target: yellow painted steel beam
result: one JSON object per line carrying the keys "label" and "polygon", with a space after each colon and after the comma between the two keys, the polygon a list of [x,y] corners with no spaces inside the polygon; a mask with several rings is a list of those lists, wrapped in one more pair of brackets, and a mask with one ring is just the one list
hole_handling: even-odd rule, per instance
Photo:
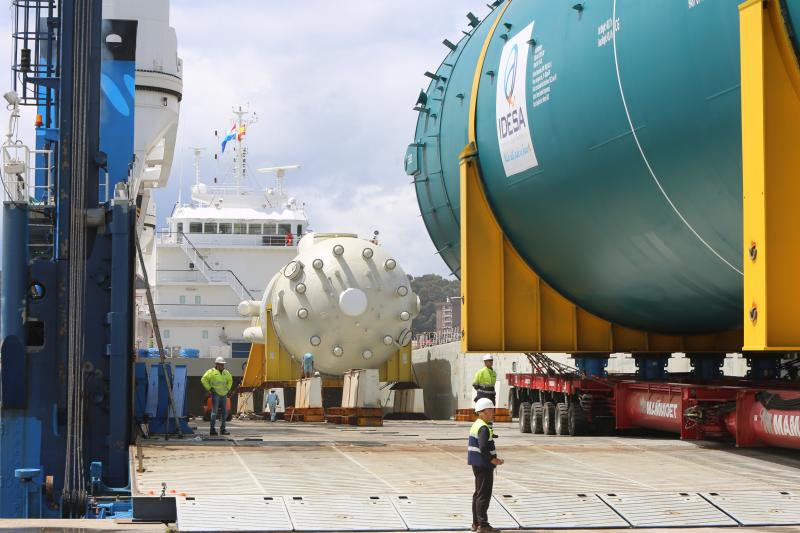
{"label": "yellow painted steel beam", "polygon": [[246,388],[252,387],[257,388],[269,383],[292,381],[298,379],[302,374],[300,362],[292,358],[288,351],[283,347],[279,341],[273,325],[271,316],[272,310],[269,304],[265,311],[265,318],[267,323],[265,343],[252,343],[250,352],[243,376],[241,387]]}
{"label": "yellow painted steel beam", "polygon": [[744,351],[800,351],[800,313],[797,308],[800,297],[800,277],[797,271],[800,260],[800,234],[798,230],[797,213],[800,196],[800,70],[777,1],[750,0],[740,5],[743,186],[744,294],[743,311],[744,333]]}
{"label": "yellow painted steel beam", "polygon": [[[463,331],[461,349],[465,352],[565,352],[570,353],[657,352],[689,351],[694,352],[722,352],[739,350],[742,344],[742,331],[696,336],[663,335],[631,329],[608,322],[575,305],[552,288],[529,267],[517,252],[500,227],[488,202],[483,187],[475,138],[477,100],[486,52],[503,13],[502,11],[495,20],[485,40],[474,74],[469,113],[468,143],[460,155],[460,201],[462,320]],[[510,1],[504,5],[503,11],[510,5]]]}
{"label": "yellow painted steel beam", "polygon": [[382,382],[415,382],[413,376],[411,356],[411,345],[404,347],[400,347],[398,351],[389,358],[379,370],[379,380]]}

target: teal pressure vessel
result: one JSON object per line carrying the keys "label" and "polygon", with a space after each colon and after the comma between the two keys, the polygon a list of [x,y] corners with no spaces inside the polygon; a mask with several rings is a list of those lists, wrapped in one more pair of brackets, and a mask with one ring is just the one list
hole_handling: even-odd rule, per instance
{"label": "teal pressure vessel", "polygon": [[[459,275],[459,155],[467,143],[467,129],[476,65],[496,17],[501,18],[489,40],[477,90],[476,139],[483,188],[496,219],[517,251],[538,275],[571,301],[608,321],[653,332],[684,334],[722,331],[741,326],[743,268],[739,0],[516,0],[496,3],[483,21],[471,18],[469,33],[450,49],[415,106],[419,116],[414,139],[405,157],[406,171],[414,177],[421,213],[438,252],[454,274]],[[781,0],[783,21],[797,53],[800,46],[794,27],[800,29],[800,0]]]}

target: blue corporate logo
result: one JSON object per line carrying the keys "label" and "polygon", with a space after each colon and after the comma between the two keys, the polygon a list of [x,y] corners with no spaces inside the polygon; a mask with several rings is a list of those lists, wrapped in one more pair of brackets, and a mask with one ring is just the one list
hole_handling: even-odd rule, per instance
{"label": "blue corporate logo", "polygon": [[504,71],[505,75],[504,82],[505,97],[510,107],[514,105],[514,94],[518,61],[518,45],[514,44],[512,48]]}

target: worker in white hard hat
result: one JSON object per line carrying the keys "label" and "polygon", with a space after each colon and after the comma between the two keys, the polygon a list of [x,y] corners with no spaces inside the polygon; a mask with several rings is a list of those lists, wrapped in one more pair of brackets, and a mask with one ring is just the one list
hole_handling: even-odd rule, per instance
{"label": "worker in white hard hat", "polygon": [[488,398],[495,404],[496,398],[495,386],[497,379],[497,375],[493,367],[493,357],[490,353],[483,356],[484,365],[475,375],[473,381],[473,387],[477,392],[474,401],[477,401],[482,398]]}
{"label": "worker in white hard hat", "polygon": [[495,404],[488,398],[481,398],[476,401],[474,409],[478,416],[470,430],[468,441],[468,464],[472,466],[475,482],[475,490],[473,495],[472,506],[473,519],[472,530],[478,533],[493,533],[499,531],[491,526],[488,521],[488,510],[492,496],[494,473],[496,466],[504,464],[503,460],[497,457],[494,440],[495,436],[491,425],[494,419]]}
{"label": "worker in white hard hat", "polygon": [[210,435],[214,436],[218,435],[215,426],[218,409],[221,409],[221,435],[227,435],[230,433],[226,430],[227,408],[227,398],[231,391],[233,379],[231,374],[225,367],[225,359],[217,356],[214,367],[205,372],[201,379],[201,383],[209,394],[211,398],[210,429]]}

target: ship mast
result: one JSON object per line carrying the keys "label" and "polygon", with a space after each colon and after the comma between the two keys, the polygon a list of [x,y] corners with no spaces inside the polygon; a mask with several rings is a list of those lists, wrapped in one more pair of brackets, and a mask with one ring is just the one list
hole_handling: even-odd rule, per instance
{"label": "ship mast", "polygon": [[247,147],[240,132],[249,125],[257,122],[257,115],[245,110],[239,105],[238,110],[233,108],[233,114],[236,115],[236,145],[234,160],[234,177],[236,185],[236,191],[239,195],[241,185],[246,175],[247,169]]}

